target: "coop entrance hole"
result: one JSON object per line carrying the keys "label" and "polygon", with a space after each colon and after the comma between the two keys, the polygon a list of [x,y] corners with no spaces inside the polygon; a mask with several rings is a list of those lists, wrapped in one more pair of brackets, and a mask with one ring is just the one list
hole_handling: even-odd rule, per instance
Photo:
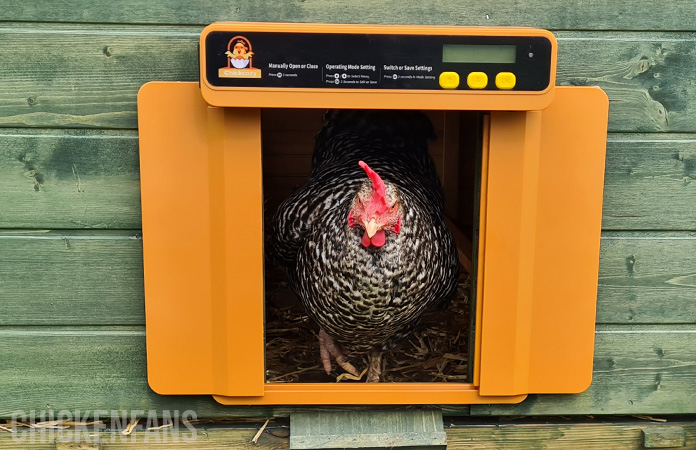
{"label": "coop entrance hole", "polygon": [[[455,235],[460,256],[460,279],[457,295],[447,309],[427,313],[414,333],[394,349],[384,354],[383,382],[471,382],[474,361],[475,277],[480,181],[480,164],[484,113],[476,111],[424,111],[432,123],[437,137],[429,143],[429,150],[445,192],[445,210],[449,228]],[[324,109],[262,109],[261,114],[263,173],[265,246],[265,367],[266,383],[303,383],[334,382],[338,379],[349,381],[335,362],[330,376],[322,368],[317,337],[318,328],[307,315],[288,283],[283,266],[278,265],[269,252],[272,228],[271,221],[281,202],[305,181],[310,172],[315,137],[321,128]],[[367,354],[349,354],[351,362],[361,371],[367,366]]]}

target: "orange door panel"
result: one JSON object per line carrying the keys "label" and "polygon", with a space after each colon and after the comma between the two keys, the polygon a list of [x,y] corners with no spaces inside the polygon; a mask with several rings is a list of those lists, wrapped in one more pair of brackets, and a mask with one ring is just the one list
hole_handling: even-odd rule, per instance
{"label": "orange door panel", "polygon": [[138,95],[140,140],[141,184],[148,365],[149,384],[156,392],[164,394],[211,394],[249,396],[263,395],[264,377],[263,292],[263,250],[260,110],[209,107],[202,99],[197,83],[154,83],[144,85]]}
{"label": "orange door panel", "polygon": [[591,382],[602,204],[608,98],[599,88],[568,88],[558,87],[552,104],[546,110],[534,112],[492,112],[486,154],[487,166],[484,204],[485,236],[480,247],[479,274],[483,277],[479,304],[482,309],[481,333],[480,386],[482,395],[511,395],[525,393],[575,393],[586,389]]}

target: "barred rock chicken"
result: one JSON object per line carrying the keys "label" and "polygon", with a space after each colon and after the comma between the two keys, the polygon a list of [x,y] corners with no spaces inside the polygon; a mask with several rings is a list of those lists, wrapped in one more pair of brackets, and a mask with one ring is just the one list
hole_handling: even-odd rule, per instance
{"label": "barred rock chicken", "polygon": [[346,371],[358,377],[358,370],[348,361],[344,349],[352,353],[369,352],[367,382],[379,381],[382,370],[382,353],[413,332],[425,310],[446,304],[455,293],[458,276],[458,260],[454,240],[444,221],[442,189],[434,165],[427,152],[429,139],[436,137],[428,117],[419,112],[334,110],[326,112],[323,128],[316,137],[312,170],[306,183],[281,204],[273,220],[273,251],[286,267],[290,284],[301,301],[309,317],[319,325],[320,354],[325,371],[330,374],[332,357]]}

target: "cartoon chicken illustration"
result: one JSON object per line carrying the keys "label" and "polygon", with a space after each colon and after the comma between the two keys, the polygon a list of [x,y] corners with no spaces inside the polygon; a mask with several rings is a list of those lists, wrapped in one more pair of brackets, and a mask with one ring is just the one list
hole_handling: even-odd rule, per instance
{"label": "cartoon chicken illustration", "polygon": [[243,40],[239,39],[234,45],[232,51],[228,51],[224,54],[230,59],[232,66],[238,69],[242,69],[248,67],[251,59],[254,53],[250,51],[246,44]]}

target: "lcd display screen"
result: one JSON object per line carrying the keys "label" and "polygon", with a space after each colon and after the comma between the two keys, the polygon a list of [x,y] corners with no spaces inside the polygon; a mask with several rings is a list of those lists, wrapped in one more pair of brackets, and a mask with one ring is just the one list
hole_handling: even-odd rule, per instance
{"label": "lcd display screen", "polygon": [[442,61],[445,63],[516,63],[516,45],[468,45],[444,44]]}

